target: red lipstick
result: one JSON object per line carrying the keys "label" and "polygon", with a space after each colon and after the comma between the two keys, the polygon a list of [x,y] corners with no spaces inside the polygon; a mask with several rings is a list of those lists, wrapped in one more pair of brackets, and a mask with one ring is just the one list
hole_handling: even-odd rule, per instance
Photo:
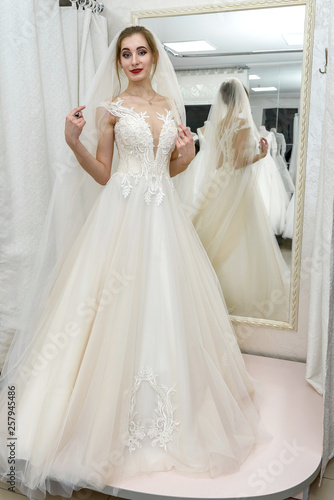
{"label": "red lipstick", "polygon": [[138,69],[131,70],[131,73],[137,74],[141,72],[143,70],[140,68],[136,68]]}

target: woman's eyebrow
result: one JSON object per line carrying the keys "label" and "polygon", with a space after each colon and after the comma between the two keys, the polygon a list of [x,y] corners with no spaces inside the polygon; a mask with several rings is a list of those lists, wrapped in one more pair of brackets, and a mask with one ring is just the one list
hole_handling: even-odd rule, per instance
{"label": "woman's eyebrow", "polygon": [[[137,50],[142,49],[146,49],[146,50],[148,49],[144,46],[140,46],[135,49]],[[130,51],[130,49],[128,48],[124,48],[123,47],[122,52],[125,51]]]}

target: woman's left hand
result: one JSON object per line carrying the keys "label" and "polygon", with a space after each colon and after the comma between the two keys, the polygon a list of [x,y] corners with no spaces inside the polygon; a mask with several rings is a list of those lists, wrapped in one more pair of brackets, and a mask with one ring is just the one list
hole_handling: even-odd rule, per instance
{"label": "woman's left hand", "polygon": [[179,155],[181,159],[180,163],[187,165],[194,159],[195,155],[195,147],[193,138],[188,128],[181,124],[179,126],[180,130],[179,135],[176,141],[176,147],[178,151]]}

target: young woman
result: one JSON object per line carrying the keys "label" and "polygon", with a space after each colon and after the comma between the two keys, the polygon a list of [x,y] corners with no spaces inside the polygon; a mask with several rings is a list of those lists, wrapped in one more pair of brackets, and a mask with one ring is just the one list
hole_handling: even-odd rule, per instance
{"label": "young woman", "polygon": [[266,157],[268,146],[264,138],[260,138],[252,118],[248,96],[242,83],[237,78],[230,78],[223,82],[212,107],[206,127],[204,148],[197,156],[190,168],[206,174],[205,184],[202,178],[203,194],[199,196],[200,204],[193,221],[195,227],[216,272],[230,313],[238,316],[259,317],[269,319],[287,321],[289,316],[289,270],[283,259],[268,218],[258,185],[257,172],[262,159]]}
{"label": "young woman", "polygon": [[[74,109],[66,118],[65,138],[83,169],[71,165],[62,169],[57,193],[49,219],[51,229],[53,220],[59,221],[58,208],[67,218],[58,238],[56,264],[45,263],[52,286],[44,287],[42,311],[34,314],[40,303],[33,302],[25,338],[17,335],[3,373],[0,412],[2,438],[6,437],[5,414],[7,410],[8,386],[16,393],[17,453],[16,486],[26,494],[43,497],[46,490],[53,494],[68,495],[75,489],[92,486],[99,489],[115,484],[124,475],[173,469],[196,473],[207,471],[211,475],[234,472],[247,456],[260,435],[258,414],[253,403],[254,389],[245,367],[215,274],[190,220],[182,209],[171,178],[184,169],[195,155],[191,135],[183,124],[184,110],[174,71],[160,43],[144,27],[134,26],[124,30],[112,43],[93,83],[87,106]],[[7,451],[0,449],[1,479],[8,473]],[[98,135],[94,134],[96,102],[98,106],[96,120]],[[93,178],[101,187],[96,193]],[[90,154],[97,144],[96,155]]]}

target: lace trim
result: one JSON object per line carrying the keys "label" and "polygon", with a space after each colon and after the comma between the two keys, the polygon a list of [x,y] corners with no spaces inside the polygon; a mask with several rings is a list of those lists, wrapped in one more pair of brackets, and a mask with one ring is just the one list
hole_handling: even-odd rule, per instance
{"label": "lace trim", "polygon": [[219,166],[217,170],[218,175],[226,175],[226,173],[234,176],[243,176],[243,169],[234,169],[234,160],[235,150],[233,146],[233,142],[236,135],[242,130],[251,128],[249,123],[246,119],[238,118],[233,123],[229,124],[229,127],[226,131],[223,126],[221,129],[221,136],[218,143],[218,150],[222,153],[223,161]]}
{"label": "lace trim", "polygon": [[[99,106],[106,108],[110,113],[119,118],[133,117],[140,126],[140,121],[146,127],[141,129],[141,133],[145,133],[144,140],[138,140],[137,136],[130,136],[131,132],[127,129],[123,130],[121,121],[117,122],[116,127],[121,129],[120,134],[130,140],[132,149],[128,154],[135,155],[141,168],[140,172],[134,172],[127,168],[126,159],[122,163],[117,172],[122,177],[121,184],[122,194],[124,198],[129,197],[133,187],[131,179],[135,179],[135,184],[138,184],[140,177],[144,176],[147,181],[147,187],[144,193],[144,200],[147,205],[151,204],[153,198],[158,206],[162,203],[165,195],[162,187],[162,179],[165,178],[174,191],[174,186],[169,176],[164,170],[163,165],[168,163],[171,152],[171,146],[175,140],[177,133],[176,127],[168,127],[168,125],[174,121],[172,117],[172,110],[165,109],[166,115],[156,112],[158,119],[164,122],[160,132],[158,144],[156,150],[156,154],[154,157],[154,149],[153,138],[150,126],[145,119],[149,118],[146,111],[137,113],[134,108],[125,107],[121,104],[125,102],[120,98],[113,102],[102,102]],[[122,147],[119,147],[120,158],[126,157],[126,154],[122,152]]]}
{"label": "lace trim", "polygon": [[126,107],[121,104],[125,101],[119,97],[118,97],[116,101],[104,101],[99,104],[98,107],[103,107],[116,117],[121,118],[127,116],[128,112],[133,115],[133,114],[140,118],[146,118],[147,116],[147,111],[143,112],[136,112],[133,107]]}
{"label": "lace trim", "polygon": [[[179,424],[173,417],[175,409],[171,400],[172,396],[176,391],[174,387],[168,388],[165,386],[157,383],[157,378],[152,369],[147,367],[142,369],[134,379],[129,415],[128,437],[126,443],[130,453],[142,447],[142,441],[146,438],[151,439],[151,445],[154,446],[158,445],[166,450],[166,446],[168,442],[172,441],[174,432]],[[154,410],[155,417],[144,421],[136,419],[137,413],[135,410],[136,404],[136,396],[138,391],[144,382],[147,382],[156,394],[156,400],[157,406]]]}

